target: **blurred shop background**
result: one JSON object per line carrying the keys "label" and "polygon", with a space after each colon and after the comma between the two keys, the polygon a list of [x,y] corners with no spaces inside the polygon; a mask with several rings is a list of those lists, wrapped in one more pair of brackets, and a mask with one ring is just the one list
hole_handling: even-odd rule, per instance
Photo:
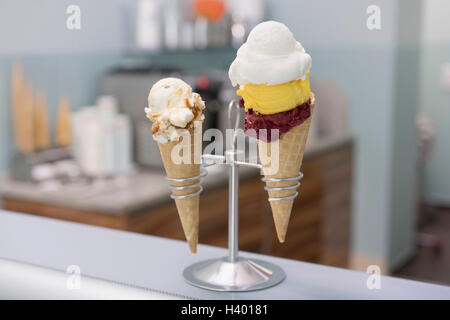
{"label": "blurred shop background", "polygon": [[[107,1],[67,0],[0,1],[0,184],[1,204],[4,209],[42,216],[184,240],[174,203],[169,197],[157,147],[151,136],[151,126],[144,114],[149,89],[160,77],[173,76],[185,79],[207,102],[205,128],[226,129],[226,104],[236,96],[227,76],[228,67],[253,26],[264,20],[272,19],[286,24],[312,57],[311,85],[318,101],[302,171],[305,175],[294,208],[285,244],[278,244],[266,193],[257,171],[242,168],[240,198],[240,247],[244,250],[322,264],[365,271],[369,265],[378,265],[385,274],[439,283],[450,284],[450,24],[450,2],[443,0],[345,0],[339,1],[315,0],[111,0]],[[223,168],[214,167],[209,172],[201,198],[200,243],[226,247],[227,243],[227,176]],[[367,27],[367,20],[379,9],[380,29]],[[76,18],[80,14],[79,30]]]}

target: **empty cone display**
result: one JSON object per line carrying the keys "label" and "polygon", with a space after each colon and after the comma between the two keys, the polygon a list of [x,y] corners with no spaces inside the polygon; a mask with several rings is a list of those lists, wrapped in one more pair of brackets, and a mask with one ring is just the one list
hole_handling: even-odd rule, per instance
{"label": "empty cone display", "polygon": [[37,149],[42,150],[46,149],[50,147],[50,136],[48,126],[48,119],[47,110],[46,97],[45,93],[41,91],[37,93],[36,97],[34,115],[34,135],[35,145]]}
{"label": "empty cone display", "polygon": [[55,139],[57,144],[62,147],[66,147],[72,144],[71,125],[70,116],[71,118],[70,103],[68,96],[61,96],[59,99],[56,127],[56,135]]}

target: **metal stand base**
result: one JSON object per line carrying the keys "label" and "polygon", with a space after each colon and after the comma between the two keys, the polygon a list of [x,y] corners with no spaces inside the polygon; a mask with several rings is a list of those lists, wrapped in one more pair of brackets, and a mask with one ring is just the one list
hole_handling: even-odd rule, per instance
{"label": "metal stand base", "polygon": [[238,258],[236,262],[230,262],[228,257],[218,259],[213,259],[204,261],[191,265],[184,270],[183,275],[187,283],[205,289],[216,291],[249,291],[267,288],[275,285],[284,280],[286,276],[284,271],[279,267],[271,263],[255,259]]}
{"label": "metal stand base", "polygon": [[[229,105],[228,113],[229,119],[229,127],[232,128],[232,111],[236,110],[236,118],[234,124],[234,128],[232,148],[227,150],[225,156],[206,154],[202,156],[204,167],[216,164],[223,164],[228,166],[229,177],[228,208],[229,215],[228,226],[228,243],[229,253],[228,257],[203,261],[189,266],[184,270],[183,275],[187,283],[202,288],[217,291],[249,291],[263,289],[276,285],[285,279],[286,275],[281,268],[271,263],[255,259],[248,259],[239,257],[238,251],[238,206],[239,184],[239,166],[243,165],[263,169],[261,164],[239,161],[239,156],[244,151],[236,149],[237,129],[240,123],[239,112],[239,100],[233,100]],[[197,188],[197,192],[181,197],[197,196],[202,190],[201,179],[206,174],[186,179],[169,179],[169,182],[201,181],[195,184],[171,187],[172,190],[183,190],[187,188]],[[300,172],[297,177],[282,179],[265,179],[264,181],[272,182],[289,181],[295,182],[303,178]],[[290,190],[296,189],[300,185],[298,181],[295,185],[281,188],[265,188],[269,191]],[[295,192],[295,194],[287,197],[269,198],[269,201],[283,201],[295,198],[299,193]],[[173,194],[171,198],[178,199]]]}

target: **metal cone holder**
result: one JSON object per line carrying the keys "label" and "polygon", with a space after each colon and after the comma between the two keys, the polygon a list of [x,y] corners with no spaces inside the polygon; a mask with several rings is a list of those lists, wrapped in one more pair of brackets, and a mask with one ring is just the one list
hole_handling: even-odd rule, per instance
{"label": "metal cone holder", "polygon": [[[198,188],[197,192],[184,196],[171,195],[172,199],[186,198],[198,195],[203,191],[202,182],[207,173],[205,167],[219,164],[228,166],[229,182],[229,192],[228,209],[229,213],[228,230],[228,256],[199,262],[189,266],[184,270],[183,275],[187,283],[202,288],[217,291],[228,291],[228,292],[257,290],[267,288],[278,284],[284,280],[286,276],[285,272],[275,264],[257,259],[250,259],[238,256],[238,212],[239,166],[247,166],[262,169],[262,164],[239,161],[237,156],[243,152],[235,149],[237,136],[236,130],[239,126],[240,121],[238,100],[234,100],[230,102],[228,111],[229,127],[234,129],[232,148],[225,152],[225,156],[206,154],[202,155],[203,161],[200,176],[183,179],[171,179],[167,178],[169,182],[177,182],[198,181],[197,183],[187,186],[169,186],[171,190],[180,190]],[[298,176],[284,179],[262,178],[264,182],[298,181],[295,185],[286,187],[264,187],[268,191],[279,191],[297,189],[304,174],[300,172]],[[268,201],[278,201],[291,200],[298,196],[298,192],[290,196],[275,198],[269,197]],[[231,125],[233,109],[237,111],[234,126]]]}
{"label": "metal cone holder", "polygon": [[[200,171],[200,175],[198,176],[187,178],[180,179],[170,178],[166,177],[166,179],[169,183],[169,189],[172,190],[181,190],[198,188],[199,189],[195,192],[190,194],[184,195],[177,195],[171,194],[170,197],[175,200],[176,199],[184,199],[196,196],[200,194],[203,190],[202,184],[203,180],[203,179],[207,174],[207,173],[206,169],[202,166]],[[170,184],[172,183],[179,183],[188,182],[190,181],[199,181],[196,183],[191,185],[181,186],[174,186]]]}

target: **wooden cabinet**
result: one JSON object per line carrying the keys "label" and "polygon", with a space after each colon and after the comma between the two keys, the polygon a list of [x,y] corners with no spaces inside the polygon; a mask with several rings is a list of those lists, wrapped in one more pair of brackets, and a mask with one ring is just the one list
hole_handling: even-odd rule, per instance
{"label": "wooden cabinet", "polygon": [[[352,143],[347,142],[320,152],[312,153],[305,157],[302,170],[304,175],[299,191],[299,196],[295,200],[285,244],[278,242],[264,184],[258,176],[240,180],[239,197],[239,245],[241,250],[262,253],[281,257],[342,267],[347,267],[350,234]],[[113,215],[79,210],[10,198],[3,198],[5,209],[72,221],[154,235],[174,239],[185,240],[174,202],[171,201],[159,207],[139,212],[125,212]],[[227,185],[211,190],[206,190],[201,194],[201,207],[199,243],[226,247],[228,222]]]}

